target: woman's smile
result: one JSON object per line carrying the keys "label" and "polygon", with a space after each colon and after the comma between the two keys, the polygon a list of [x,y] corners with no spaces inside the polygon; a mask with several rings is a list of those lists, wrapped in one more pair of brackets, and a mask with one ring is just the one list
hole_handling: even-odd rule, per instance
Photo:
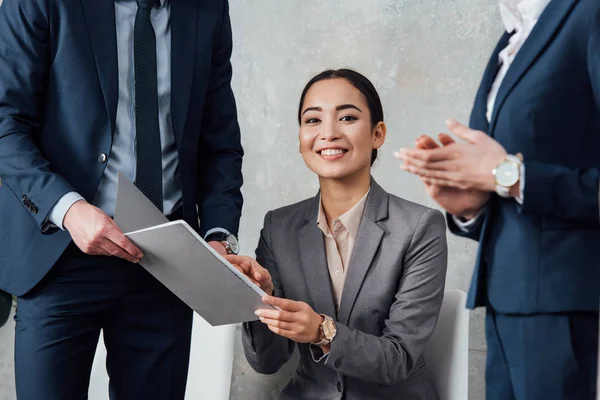
{"label": "woman's smile", "polygon": [[317,151],[317,152],[321,157],[323,159],[329,161],[335,161],[340,159],[344,157],[348,152],[348,150],[346,149],[341,148],[337,147],[329,147]]}

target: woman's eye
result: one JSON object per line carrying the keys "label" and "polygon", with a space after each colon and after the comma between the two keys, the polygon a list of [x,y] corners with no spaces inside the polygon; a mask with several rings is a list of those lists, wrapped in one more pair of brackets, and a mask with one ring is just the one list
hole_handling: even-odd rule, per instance
{"label": "woman's eye", "polygon": [[353,121],[357,120],[357,118],[353,116],[348,115],[350,116],[345,116],[340,119],[340,121]]}
{"label": "woman's eye", "polygon": [[310,124],[312,124],[320,122],[320,120],[316,118],[310,118],[306,120],[305,123]]}

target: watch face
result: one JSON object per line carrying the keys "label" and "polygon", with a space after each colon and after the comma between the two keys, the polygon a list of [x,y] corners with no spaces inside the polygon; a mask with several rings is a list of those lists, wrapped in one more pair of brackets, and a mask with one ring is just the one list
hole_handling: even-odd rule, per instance
{"label": "watch face", "polygon": [[506,187],[511,187],[516,184],[519,179],[519,167],[513,163],[509,162],[505,162],[496,167],[495,173],[496,183],[501,186]]}
{"label": "watch face", "polygon": [[323,333],[326,339],[331,340],[335,334],[336,332],[336,328],[334,322],[330,320],[326,320],[323,324]]}
{"label": "watch face", "polygon": [[229,246],[231,251],[235,254],[238,254],[239,252],[239,243],[234,235],[229,235],[227,239],[227,242]]}

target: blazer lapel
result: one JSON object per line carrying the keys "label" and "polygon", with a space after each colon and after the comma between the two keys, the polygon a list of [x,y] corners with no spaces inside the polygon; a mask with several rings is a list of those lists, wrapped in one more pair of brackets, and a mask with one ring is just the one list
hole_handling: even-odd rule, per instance
{"label": "blazer lapel", "polygon": [[469,125],[473,129],[481,130],[489,134],[489,124],[487,120],[487,106],[489,93],[500,68],[499,59],[499,52],[508,45],[510,34],[505,32],[499,41],[489,60],[484,73],[475,99],[473,111]]}
{"label": "blazer lapel", "polygon": [[325,248],[325,243],[322,231],[317,227],[317,215],[319,203],[319,195],[314,201],[309,203],[311,208],[308,213],[305,225],[301,228],[298,234],[298,243],[302,266],[306,283],[315,311],[319,313],[325,314],[334,318],[336,314],[335,307]]}
{"label": "blazer lapel", "polygon": [[97,70],[103,95],[105,101],[111,128],[111,134],[115,129],[117,104],[118,100],[118,67],[115,10],[115,5],[114,1],[89,1],[81,0]]}
{"label": "blazer lapel", "polygon": [[343,291],[338,320],[343,324],[348,325],[351,312],[361,287],[379,248],[385,231],[376,223],[388,218],[388,194],[372,179],[371,188],[361,223],[358,231],[349,265],[347,267],[347,273]]}
{"label": "blazer lapel", "polygon": [[498,113],[511,91],[541,54],[573,7],[578,0],[556,0],[550,2],[542,14],[525,42],[517,54],[506,75],[499,89],[492,116],[492,124],[491,129],[493,133]]}
{"label": "blazer lapel", "polygon": [[192,87],[197,45],[197,27],[199,16],[199,2],[195,0],[177,0],[171,2],[171,65],[172,79],[171,111],[173,128],[177,142],[181,145]]}

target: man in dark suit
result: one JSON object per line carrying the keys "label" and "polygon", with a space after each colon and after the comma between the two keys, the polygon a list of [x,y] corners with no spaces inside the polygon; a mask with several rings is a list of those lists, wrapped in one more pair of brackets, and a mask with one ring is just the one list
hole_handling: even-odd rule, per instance
{"label": "man in dark suit", "polygon": [[398,156],[404,160],[403,168],[420,176],[433,198],[448,211],[448,223],[453,233],[480,241],[480,246],[468,299],[468,307],[486,306],[487,366],[487,399],[588,399],[595,399],[598,340],[598,311],[600,300],[600,229],[599,206],[600,150],[600,3],[596,0],[501,0],[502,18],[507,30],[497,46],[486,69],[475,102],[469,129],[452,120],[448,122],[449,129],[468,143],[456,143],[447,134],[440,134],[441,148],[429,136],[417,139],[417,149],[403,149]]}
{"label": "man in dark suit", "polygon": [[15,360],[18,399],[85,399],[99,331],[104,331],[111,399],[184,399],[192,321],[192,311],[136,263],[144,255],[123,234],[113,221],[118,171],[130,178],[169,218],[184,219],[224,255],[235,248],[242,202],[242,151],[234,97],[230,86],[232,39],[227,0],[5,0],[0,9],[0,217],[0,289],[18,295]]}

